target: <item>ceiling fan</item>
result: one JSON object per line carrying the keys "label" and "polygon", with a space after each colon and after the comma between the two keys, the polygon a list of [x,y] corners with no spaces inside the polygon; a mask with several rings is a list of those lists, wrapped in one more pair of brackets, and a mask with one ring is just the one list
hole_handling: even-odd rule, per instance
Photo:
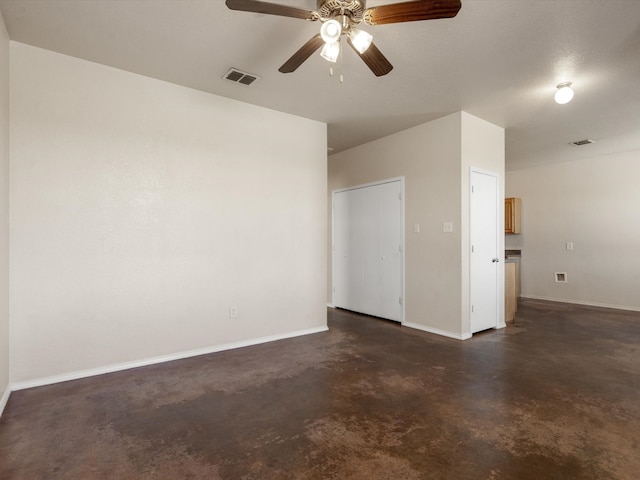
{"label": "ceiling fan", "polygon": [[317,7],[315,11],[258,0],[225,0],[228,9],[288,17],[322,22],[320,32],[310,39],[279,68],[280,73],[292,73],[316,51],[322,47],[321,56],[331,62],[336,62],[340,52],[340,40],[344,36],[347,42],[376,76],[386,75],[394,68],[372,41],[372,36],[356,27],[362,22],[372,26],[377,25],[455,17],[461,7],[461,0],[415,0],[366,8],[366,0],[317,0]]}

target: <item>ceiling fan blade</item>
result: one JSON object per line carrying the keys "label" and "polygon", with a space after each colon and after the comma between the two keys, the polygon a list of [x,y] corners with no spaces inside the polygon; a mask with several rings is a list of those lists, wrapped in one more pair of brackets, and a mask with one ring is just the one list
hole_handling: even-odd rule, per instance
{"label": "ceiling fan blade", "polygon": [[349,44],[376,76],[382,76],[387,74],[394,68],[391,64],[373,42],[362,55],[354,46],[349,38],[347,36],[347,40]]}
{"label": "ceiling fan blade", "polygon": [[316,20],[317,18],[315,12],[294,7],[256,0],[226,0],[226,4],[229,9],[250,12],[275,15],[308,20]]}
{"label": "ceiling fan blade", "polygon": [[292,73],[305,61],[324,44],[324,42],[320,34],[317,34],[307,42],[284,63],[278,70],[282,73]]}
{"label": "ceiling fan blade", "polygon": [[445,18],[451,18],[456,16],[461,7],[461,0],[415,0],[398,3],[378,6],[369,8],[364,11],[363,16],[364,22],[370,25],[376,25],[416,21]]}

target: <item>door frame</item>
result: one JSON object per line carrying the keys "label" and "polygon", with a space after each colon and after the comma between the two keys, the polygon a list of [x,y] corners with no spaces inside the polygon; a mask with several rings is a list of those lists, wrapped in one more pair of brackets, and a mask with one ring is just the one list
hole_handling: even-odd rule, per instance
{"label": "door frame", "polygon": [[406,256],[405,253],[406,248],[405,243],[405,176],[400,176],[352,186],[333,190],[331,196],[331,270],[332,274],[331,283],[331,303],[335,306],[335,260],[334,256],[335,250],[335,194],[343,192],[391,183],[399,181],[401,198],[400,204],[401,208],[401,265],[402,270],[401,279],[401,291],[402,303],[400,324],[405,325],[406,298],[405,279],[406,272],[405,263]]}
{"label": "door frame", "polygon": [[496,217],[497,221],[496,236],[496,248],[499,265],[497,270],[496,287],[496,323],[493,329],[500,329],[506,327],[504,319],[504,248],[501,252],[501,235],[504,235],[504,194],[501,188],[501,177],[499,172],[472,166],[469,169],[468,194],[469,202],[468,206],[469,210],[468,250],[469,265],[469,287],[468,296],[469,302],[467,311],[469,330],[463,334],[464,338],[469,338],[473,335],[471,332],[471,318],[472,314],[471,307],[472,270],[471,253],[472,240],[471,223],[471,205],[472,199],[471,190],[473,185],[472,178],[474,173],[492,176],[496,178]]}

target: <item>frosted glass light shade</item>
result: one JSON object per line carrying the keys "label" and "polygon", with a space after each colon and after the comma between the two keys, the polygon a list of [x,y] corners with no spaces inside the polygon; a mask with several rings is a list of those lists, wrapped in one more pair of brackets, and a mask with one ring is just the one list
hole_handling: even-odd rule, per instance
{"label": "frosted glass light shade", "polygon": [[562,83],[557,86],[558,89],[555,94],[554,98],[557,104],[565,104],[571,101],[574,95],[574,91],[571,87],[571,82],[565,82],[567,83]]}
{"label": "frosted glass light shade", "polygon": [[340,52],[340,45],[337,41],[332,43],[326,43],[323,47],[320,54],[322,57],[331,62],[336,62]]}
{"label": "frosted glass light shade", "polygon": [[349,34],[350,39],[353,46],[361,55],[368,49],[372,42],[373,37],[368,33],[364,31],[352,28]]}
{"label": "frosted glass light shade", "polygon": [[332,43],[336,43],[340,38],[342,31],[342,25],[337,21],[333,19],[328,20],[322,24],[320,32],[322,38],[324,42],[328,44]]}

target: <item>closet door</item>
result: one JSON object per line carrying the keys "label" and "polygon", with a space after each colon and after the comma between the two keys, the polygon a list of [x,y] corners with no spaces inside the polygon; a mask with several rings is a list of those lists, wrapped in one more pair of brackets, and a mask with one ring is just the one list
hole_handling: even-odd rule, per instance
{"label": "closet door", "polygon": [[396,180],[384,183],[334,192],[333,197],[333,230],[334,234],[333,257],[333,304],[338,307],[397,321],[402,321],[402,279],[403,273],[401,180]]}
{"label": "closet door", "polygon": [[365,309],[363,300],[364,276],[365,267],[360,245],[364,244],[366,240],[364,220],[362,213],[365,201],[365,193],[363,188],[334,193],[333,212],[333,231],[334,239],[332,267],[333,271],[333,288],[334,306],[364,313]]}

